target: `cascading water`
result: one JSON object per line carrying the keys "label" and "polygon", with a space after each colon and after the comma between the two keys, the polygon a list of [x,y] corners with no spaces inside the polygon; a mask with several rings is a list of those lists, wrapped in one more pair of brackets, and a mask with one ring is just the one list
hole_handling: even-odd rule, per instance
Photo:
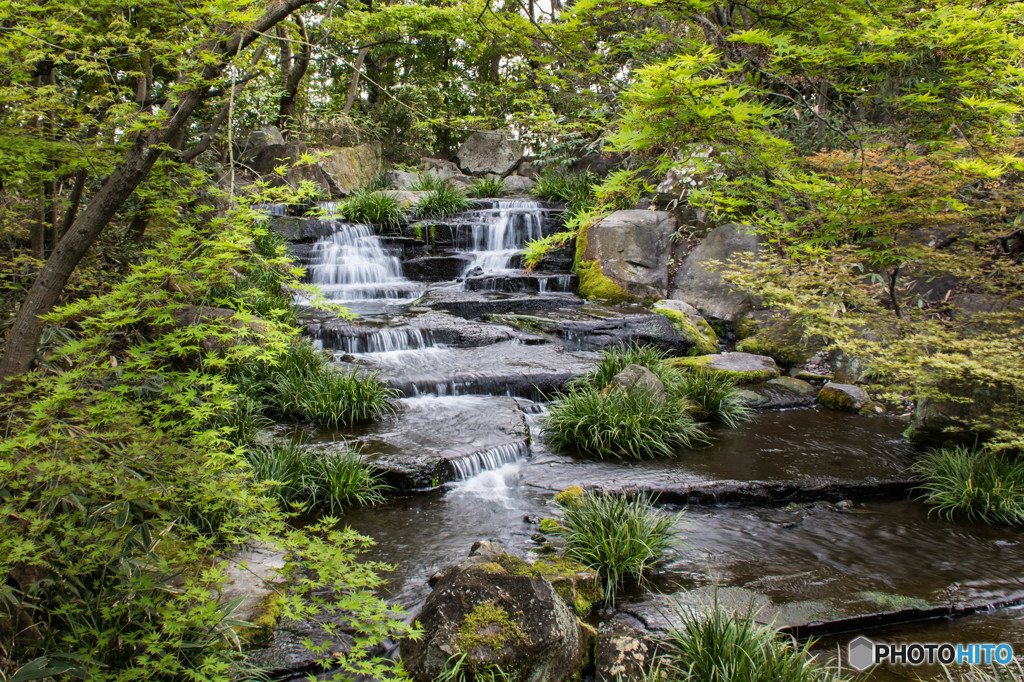
{"label": "cascading water", "polygon": [[330,221],[335,230],[332,234],[323,238],[314,245],[309,258],[309,276],[312,283],[318,285],[324,297],[329,301],[363,311],[369,301],[384,306],[408,301],[419,295],[423,288],[420,284],[410,281],[403,276],[401,260],[386,251],[380,238],[366,225]]}
{"label": "cascading water", "polygon": [[460,224],[455,226],[454,245],[457,250],[472,255],[472,259],[467,265],[464,275],[487,277],[522,273],[512,268],[512,261],[528,242],[543,237],[546,210],[540,202],[525,200],[500,200],[493,200],[491,206],[468,212],[460,216]]}

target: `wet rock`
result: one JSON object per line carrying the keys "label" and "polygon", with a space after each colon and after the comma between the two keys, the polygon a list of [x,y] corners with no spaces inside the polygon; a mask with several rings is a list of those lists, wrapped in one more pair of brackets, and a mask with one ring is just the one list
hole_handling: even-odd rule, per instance
{"label": "wet rock", "polygon": [[572,294],[537,294],[464,291],[453,288],[439,288],[427,290],[419,305],[436,310],[444,310],[452,314],[467,318],[478,318],[484,315],[517,312],[523,310],[533,311],[579,305],[584,302]]}
{"label": "wet rock", "polygon": [[656,375],[644,366],[630,364],[612,378],[606,390],[637,390],[649,393],[658,404],[664,404],[666,397],[666,390],[664,385]]}
{"label": "wet rock", "polygon": [[449,571],[439,580],[415,618],[425,633],[419,641],[403,640],[400,649],[403,663],[417,681],[433,681],[445,670],[447,661],[454,655],[465,655],[466,672],[472,674],[499,667],[514,680],[560,682],[573,676],[585,660],[589,640],[588,629],[581,624],[547,579],[509,572],[500,562],[501,556],[496,561]]}
{"label": "wet rock", "polygon": [[402,266],[404,276],[414,281],[435,282],[443,282],[455,280],[461,276],[472,260],[469,255],[447,255],[443,256],[428,256],[406,260]]}
{"label": "wet rock", "polygon": [[400,401],[400,414],[366,426],[356,439],[366,453],[366,462],[382,474],[385,482],[397,490],[407,490],[435,487],[460,476],[460,470],[472,470],[474,460],[490,457],[510,460],[528,455],[527,441],[529,434],[524,417],[513,399],[500,397],[427,397]]}
{"label": "wet rock", "polygon": [[[283,619],[275,628],[268,641],[248,659],[251,664],[279,673],[299,673],[307,671],[316,672],[322,670],[322,663],[349,652],[354,642],[353,636],[333,628],[330,633],[319,619],[301,620]],[[312,651],[310,647],[325,647],[320,651]]]}
{"label": "wet rock", "polygon": [[523,153],[522,145],[507,131],[479,131],[474,133],[465,141],[456,154],[459,169],[469,175],[477,175],[496,174],[504,177],[510,174],[522,159]]}
{"label": "wet rock", "polygon": [[[665,297],[668,286],[668,262],[670,254],[670,239],[676,228],[675,218],[668,212],[637,210],[615,211],[587,230],[583,261],[595,264],[601,276],[630,296],[643,299]],[[579,292],[583,296],[601,298],[583,275]]]}
{"label": "wet rock", "polygon": [[850,411],[856,411],[863,407],[868,400],[868,394],[861,388],[854,385],[829,382],[820,391],[817,398],[818,402],[831,409]]}
{"label": "wet rock", "polygon": [[508,343],[483,347],[457,348],[405,358],[391,363],[385,358],[365,362],[366,369],[379,371],[379,378],[406,396],[428,393],[447,394],[504,394],[533,399],[541,399],[554,393],[572,379],[587,373],[596,363],[597,358],[594,354],[571,353],[560,347],[550,344],[529,345]]}
{"label": "wet rock", "polygon": [[691,344],[691,355],[715,354],[718,350],[718,338],[714,330],[695,308],[682,301],[667,299],[656,302],[653,308],[653,312],[660,314],[667,318],[680,336],[687,338]]}
{"label": "wet rock", "polygon": [[692,368],[702,367],[711,371],[724,373],[734,378],[737,383],[744,384],[758,383],[779,377],[779,371],[773,359],[769,357],[739,352],[734,352],[683,358],[673,358],[668,361],[677,367]]}
{"label": "wet rock", "polygon": [[648,633],[625,624],[613,622],[602,627],[598,632],[594,663],[595,667],[595,678],[600,682],[618,682],[622,680],[633,680],[644,679],[654,663],[656,644]]}
{"label": "wet rock", "polygon": [[729,260],[756,257],[760,249],[758,237],[744,226],[733,224],[724,224],[712,230],[683,262],[674,279],[674,286],[670,298],[684,301],[698,310],[703,316],[732,322],[754,308],[755,299],[751,294],[724,281],[719,271],[708,265],[712,261],[718,261],[727,269]]}

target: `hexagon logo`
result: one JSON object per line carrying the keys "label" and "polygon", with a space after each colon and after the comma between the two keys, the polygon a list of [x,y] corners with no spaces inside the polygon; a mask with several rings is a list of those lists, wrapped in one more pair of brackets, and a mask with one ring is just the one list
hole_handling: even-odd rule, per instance
{"label": "hexagon logo", "polygon": [[863,671],[872,666],[875,662],[874,651],[875,647],[873,642],[864,636],[859,636],[849,642],[847,662],[853,668],[858,671]]}

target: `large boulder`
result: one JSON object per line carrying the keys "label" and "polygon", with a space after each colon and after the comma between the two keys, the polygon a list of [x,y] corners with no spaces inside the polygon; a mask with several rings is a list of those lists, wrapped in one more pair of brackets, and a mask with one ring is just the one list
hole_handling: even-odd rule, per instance
{"label": "large boulder", "polygon": [[281,132],[274,126],[264,126],[250,132],[237,150],[237,158],[242,164],[249,165],[266,147],[274,145],[284,146],[286,142]]}
{"label": "large boulder", "polygon": [[523,157],[523,146],[506,131],[498,131],[481,131],[473,133],[463,144],[456,154],[458,166],[465,174],[481,176],[491,173],[503,176],[511,174]]}
{"label": "large boulder", "polygon": [[755,299],[751,294],[724,281],[720,272],[709,264],[713,261],[721,262],[723,268],[729,268],[728,261],[750,257],[756,257],[760,250],[758,237],[744,226],[733,224],[724,224],[712,230],[683,262],[675,277],[671,298],[684,301],[699,310],[705,317],[732,322],[754,308]]}
{"label": "large boulder", "polygon": [[664,298],[668,287],[668,264],[670,256],[671,236],[676,230],[676,221],[670,213],[662,211],[624,210],[613,213],[587,229],[583,247],[579,294],[587,298],[620,299],[638,298],[643,299]]}
{"label": "large boulder", "polygon": [[370,183],[384,171],[384,164],[381,144],[376,143],[367,143],[352,147],[337,147],[320,150],[324,154],[318,164],[327,178],[330,186],[326,188],[332,196],[345,196]]}
{"label": "large boulder", "polygon": [[670,299],[658,301],[651,310],[665,317],[672,325],[678,334],[689,340],[691,344],[689,355],[700,355],[713,354],[718,351],[718,337],[714,330],[697,310],[685,302]]}
{"label": "large boulder", "polygon": [[446,669],[452,656],[463,656],[464,672],[473,675],[499,670],[516,682],[560,682],[572,678],[585,661],[592,631],[582,624],[548,579],[517,570],[516,566],[529,564],[510,555],[492,555],[490,561],[452,567],[439,578],[415,619],[425,635],[417,641],[403,639],[400,649],[403,664],[415,679],[423,682],[437,680]]}

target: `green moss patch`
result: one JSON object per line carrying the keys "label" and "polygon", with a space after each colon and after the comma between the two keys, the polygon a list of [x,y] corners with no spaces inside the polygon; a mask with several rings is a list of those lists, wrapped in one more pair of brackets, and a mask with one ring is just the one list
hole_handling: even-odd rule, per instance
{"label": "green moss patch", "polygon": [[459,651],[469,654],[481,648],[499,655],[507,646],[522,643],[526,638],[519,626],[505,609],[492,602],[484,602],[477,605],[465,618],[460,626],[454,643]]}
{"label": "green moss patch", "polygon": [[718,338],[714,330],[707,321],[702,319],[696,324],[683,312],[667,308],[655,307],[652,311],[666,317],[678,333],[693,344],[688,354],[696,356],[716,353],[718,349]]}

